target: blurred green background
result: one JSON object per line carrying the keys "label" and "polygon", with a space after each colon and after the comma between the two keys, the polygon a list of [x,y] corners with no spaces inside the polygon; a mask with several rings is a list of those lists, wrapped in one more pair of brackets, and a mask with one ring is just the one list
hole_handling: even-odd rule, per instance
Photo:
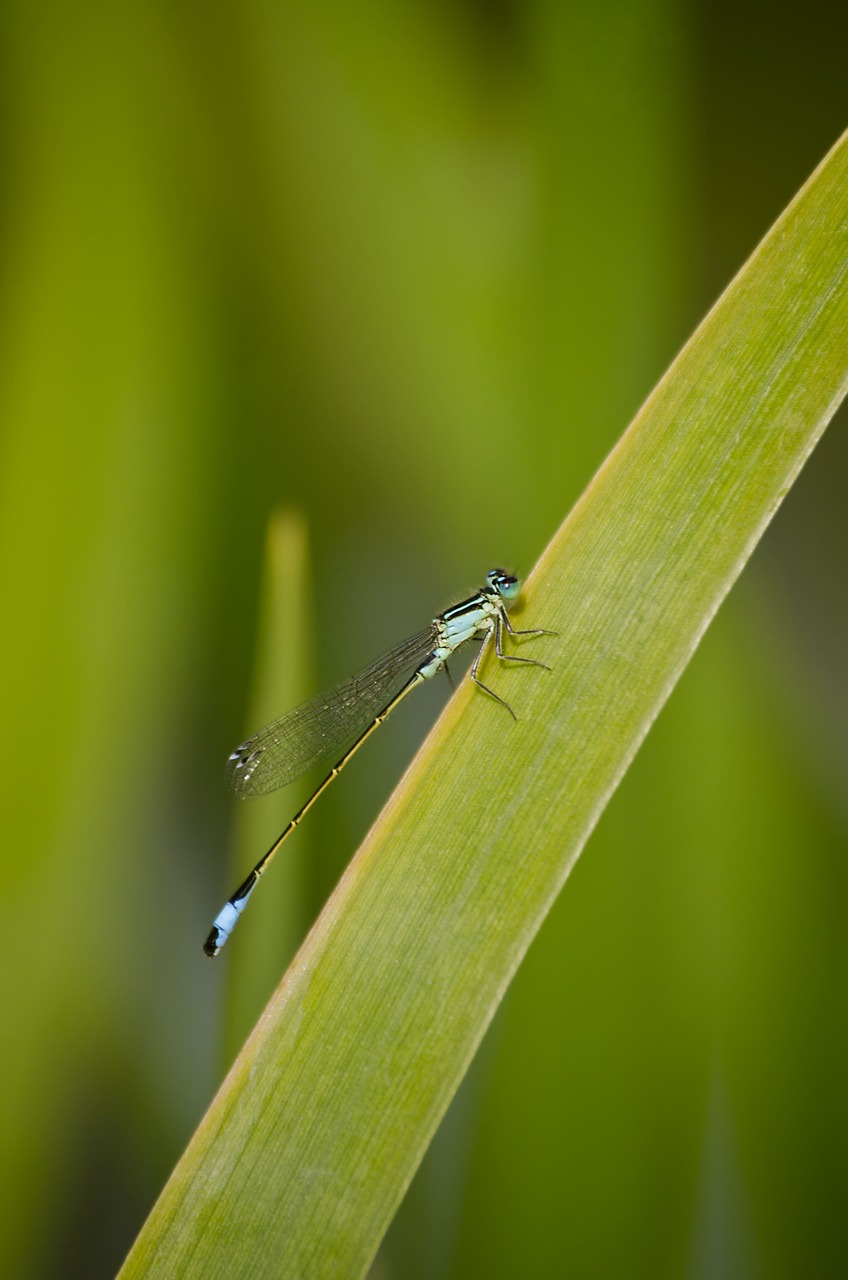
{"label": "blurred green background", "polygon": [[[266,525],[278,508],[297,513],[290,643],[280,642],[281,667],[297,666],[292,698],[348,674],[503,563],[525,573],[674,353],[844,126],[848,9],[825,0],[792,6],[654,0],[626,3],[219,3],[6,3],[0,11],[0,554],[2,565],[3,980],[0,1108],[4,1273],[19,1278],[112,1276],[211,1096],[237,1041],[224,1009],[236,960],[207,964],[199,947],[232,881],[236,807],[222,786],[222,760],[251,723]],[[515,982],[390,1231],[373,1270],[380,1277],[803,1277],[848,1274],[848,930],[848,606],[845,412],[832,425],[626,778]],[[290,955],[444,699],[446,688],[413,698],[320,804],[292,852],[283,947]],[[291,791],[259,820],[269,830],[295,806]],[[271,987],[246,996],[246,1027]]]}

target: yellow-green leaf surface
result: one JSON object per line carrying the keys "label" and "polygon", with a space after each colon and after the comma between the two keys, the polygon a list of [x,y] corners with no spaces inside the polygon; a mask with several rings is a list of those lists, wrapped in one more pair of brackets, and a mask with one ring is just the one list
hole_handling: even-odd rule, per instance
{"label": "yellow-green leaf surface", "polygon": [[714,614],[845,392],[848,357],[848,139],[828,156],[680,354],[560,530],[529,581],[519,625],[555,628],[559,637],[527,641],[523,653],[550,661],[552,671],[487,664],[486,679],[517,710],[518,723],[466,682],[448,707],[344,876],[222,1087],[141,1233],[122,1275],[349,1277],[363,1273],[514,972],[607,801]]}

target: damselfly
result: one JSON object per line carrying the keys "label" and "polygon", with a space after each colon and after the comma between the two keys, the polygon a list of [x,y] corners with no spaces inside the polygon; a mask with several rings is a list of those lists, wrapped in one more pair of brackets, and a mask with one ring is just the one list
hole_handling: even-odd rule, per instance
{"label": "damselfly", "polygon": [[315,802],[369,736],[416,686],[437,674],[462,644],[474,639],[482,641],[471,667],[471,680],[514,715],[510,706],[477,678],[480,662],[493,639],[497,657],[505,661],[545,667],[544,663],[503,652],[503,631],[514,637],[556,634],[542,629],[516,630],[512,626],[506,609],[518,598],[521,584],[517,578],[498,568],[487,573],[486,584],[474,595],[438,615],[425,630],[398,645],[368,667],[339,686],[321,694],[279,718],[242,743],[228,758],[227,782],[240,797],[260,796],[290,783],[310,768],[341,754],[338,761],[220,911],[203,946],[207,957],[215,957],[225,944],[267,866]]}

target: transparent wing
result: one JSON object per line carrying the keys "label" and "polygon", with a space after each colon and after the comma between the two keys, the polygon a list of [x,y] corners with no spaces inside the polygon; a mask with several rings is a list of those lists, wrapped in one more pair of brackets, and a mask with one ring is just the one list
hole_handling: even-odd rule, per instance
{"label": "transparent wing", "polygon": [[424,631],[400,643],[372,664],[341,684],[316,696],[268,725],[242,743],[229,757],[226,772],[227,784],[241,797],[251,797],[266,794],[293,781],[311,767],[343,755],[380,712],[396,695],[432,650],[436,633],[432,625]]}

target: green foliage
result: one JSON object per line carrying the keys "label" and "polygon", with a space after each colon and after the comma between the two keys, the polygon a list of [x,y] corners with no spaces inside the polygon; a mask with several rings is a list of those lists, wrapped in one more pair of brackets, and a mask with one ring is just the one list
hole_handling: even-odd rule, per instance
{"label": "green foliage", "polygon": [[[209,965],[199,948],[241,868],[297,805],[296,788],[238,807],[221,784],[226,753],[255,722],[342,678],[471,588],[493,562],[525,574],[676,351],[843,128],[848,6],[809,0],[803,10],[657,0],[594,6],[534,0],[493,5],[393,3],[108,5],[10,0],[0,8],[2,217],[0,221],[0,771],[3,962],[0,996],[0,1224],[5,1272],[19,1280],[113,1277],[220,1083],[222,1050],[227,1062],[449,694],[443,681],[410,698],[309,815],[222,960]],[[848,1274],[844,1222],[848,1100],[845,760],[848,753],[845,405],[811,458],[628,772],[533,944],[394,1218],[374,1269],[385,1280],[510,1280],[529,1273],[595,1280]],[[523,716],[518,727],[475,699],[467,716],[507,738],[511,773],[534,697],[551,698],[574,640],[570,621],[550,649],[556,671],[490,671]],[[287,540],[298,581],[290,596],[263,547],[274,511],[301,512],[311,551]],[[566,606],[534,581],[524,618]]]}
{"label": "green foliage", "polygon": [[534,642],[552,662],[551,673],[488,668],[488,678],[517,707],[518,725],[466,684],[452,701],[333,894],[178,1165],[121,1273],[126,1279],[170,1271],[186,1276],[354,1276],[365,1269],[499,1002],[605,805],[712,618],[840,401],[848,383],[848,137],[825,160],[699,328],[575,507],[528,582],[523,623],[555,628],[559,639]]}

